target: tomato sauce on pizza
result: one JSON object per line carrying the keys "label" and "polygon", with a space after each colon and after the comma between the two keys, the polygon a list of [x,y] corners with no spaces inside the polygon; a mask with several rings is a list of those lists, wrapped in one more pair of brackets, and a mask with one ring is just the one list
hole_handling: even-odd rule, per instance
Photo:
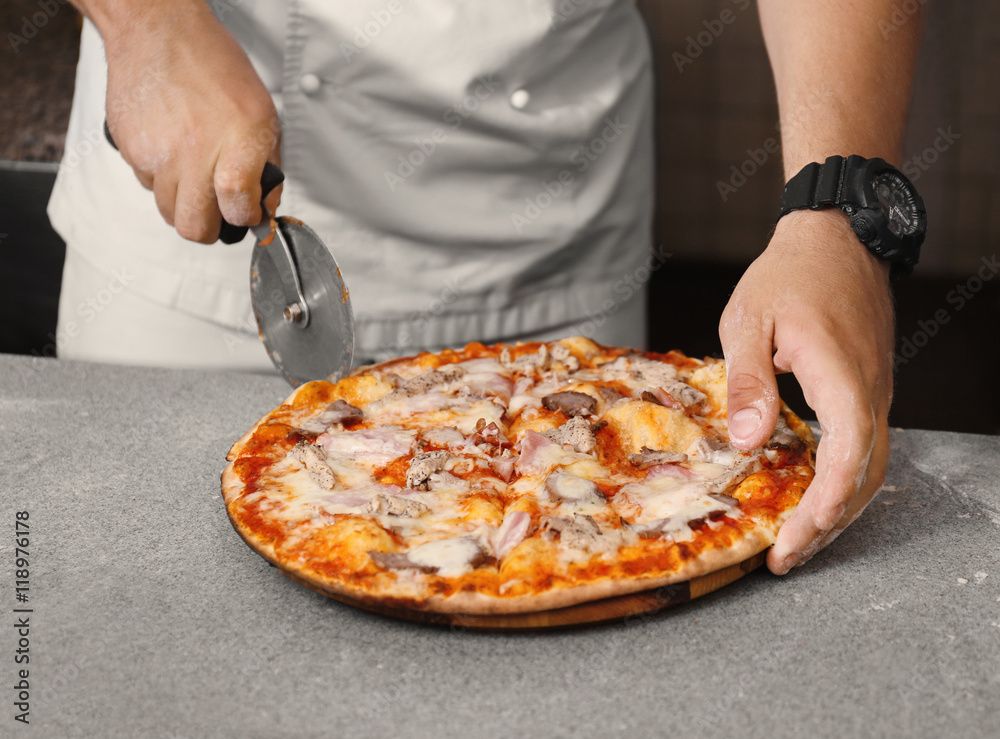
{"label": "tomato sauce on pizza", "polygon": [[741,452],[730,445],[727,428],[725,364],[716,359],[695,360],[677,352],[658,354],[600,345],[579,336],[555,342],[488,346],[474,342],[461,350],[426,353],[360,368],[341,381],[304,384],[233,446],[221,483],[231,523],[250,546],[290,576],[321,592],[369,604],[439,613],[512,614],[554,609],[685,581],[745,560],[769,547],[814,475],[815,441],[809,428],[783,405],[774,434],[762,448]]}

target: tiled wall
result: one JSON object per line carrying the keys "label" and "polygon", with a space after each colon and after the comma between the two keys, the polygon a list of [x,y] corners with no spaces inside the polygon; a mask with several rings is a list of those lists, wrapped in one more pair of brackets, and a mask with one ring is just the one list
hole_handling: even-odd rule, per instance
{"label": "tiled wall", "polygon": [[[659,158],[657,233],[664,249],[678,257],[747,263],[763,248],[783,185],[779,156],[772,155],[734,192],[720,193],[720,182],[739,185],[731,167],[754,169],[753,154],[762,159],[769,141],[777,138],[777,112],[773,84],[761,36],[756,4],[740,0],[638,0],[654,39],[658,68]],[[976,270],[982,256],[995,256],[1000,250],[1000,4],[989,0],[928,0],[925,5],[923,36],[903,162],[910,162],[908,171],[918,171],[917,186],[928,204],[929,228],[921,270],[924,274],[967,275]],[[722,17],[732,19],[708,45],[698,44],[698,34]],[[899,0],[900,11],[905,13],[918,0]],[[948,146],[938,129],[959,136]]]}

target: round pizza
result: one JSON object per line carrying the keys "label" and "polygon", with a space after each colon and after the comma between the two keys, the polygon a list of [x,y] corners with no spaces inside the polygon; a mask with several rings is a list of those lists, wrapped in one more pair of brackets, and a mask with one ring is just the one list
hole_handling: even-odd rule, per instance
{"label": "round pizza", "polygon": [[784,405],[774,433],[764,447],[744,452],[729,445],[725,362],[603,346],[576,336],[553,343],[481,344],[387,361],[359,369],[338,382],[315,381],[301,386],[232,447],[221,484],[232,524],[250,546],[292,578],[330,596],[372,606],[451,614],[519,614],[556,609],[686,581],[747,560],[769,547],[813,477],[815,441],[809,428]]}

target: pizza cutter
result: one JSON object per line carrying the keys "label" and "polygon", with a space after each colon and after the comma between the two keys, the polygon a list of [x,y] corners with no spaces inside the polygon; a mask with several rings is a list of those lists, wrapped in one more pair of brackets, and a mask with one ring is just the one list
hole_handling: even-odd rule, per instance
{"label": "pizza cutter", "polygon": [[294,387],[312,380],[343,378],[350,370],[353,358],[355,329],[349,293],[335,258],[314,231],[297,219],[285,216],[273,218],[263,203],[267,194],[284,179],[279,167],[268,162],[261,177],[263,220],[251,229],[256,238],[250,265],[251,301],[260,336],[274,365]]}
{"label": "pizza cutter", "polygon": [[[297,219],[286,217],[273,218],[263,202],[266,196],[285,179],[277,165],[267,162],[261,176],[261,206],[264,218],[252,229],[256,238],[250,265],[251,300],[261,339],[275,367],[294,387],[312,380],[338,380],[350,371],[353,359],[355,328],[349,294],[336,260],[314,231]],[[238,243],[245,237],[248,228],[235,226],[223,220],[218,238],[226,244]],[[112,147],[118,149],[105,120],[104,136]]]}

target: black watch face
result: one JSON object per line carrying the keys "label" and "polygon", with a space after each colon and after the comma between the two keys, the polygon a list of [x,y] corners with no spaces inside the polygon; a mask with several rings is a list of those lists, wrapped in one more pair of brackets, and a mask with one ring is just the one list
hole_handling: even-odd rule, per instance
{"label": "black watch face", "polygon": [[890,231],[898,237],[914,234],[919,226],[919,212],[909,185],[900,175],[894,172],[889,171],[876,175],[873,179],[872,184],[879,203],[888,223]]}

